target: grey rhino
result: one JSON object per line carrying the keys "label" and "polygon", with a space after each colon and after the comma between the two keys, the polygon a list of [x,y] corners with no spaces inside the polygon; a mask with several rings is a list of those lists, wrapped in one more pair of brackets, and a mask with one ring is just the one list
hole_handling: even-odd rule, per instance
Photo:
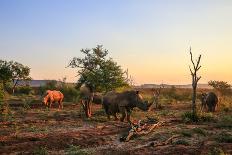
{"label": "grey rhino", "polygon": [[218,103],[218,99],[217,95],[213,92],[210,92],[206,93],[202,93],[201,96],[201,103],[202,101],[201,109],[206,108],[206,106],[208,107],[208,111],[210,112],[214,112],[215,110],[215,108]]}
{"label": "grey rhino", "polygon": [[115,118],[115,120],[118,120],[117,115],[117,113],[121,113],[122,114],[122,118],[121,116],[120,121],[124,121],[126,114],[127,116],[127,120],[130,124],[131,122],[130,117],[131,111],[134,107],[138,107],[140,109],[144,111],[147,111],[152,104],[153,103],[149,104],[148,103],[147,101],[143,101],[143,99],[139,92],[140,91],[135,91],[131,90],[133,91],[127,91],[120,93],[119,93],[112,91],[107,93],[103,98],[103,107],[108,117],[108,119],[110,119],[110,115],[113,115]]}

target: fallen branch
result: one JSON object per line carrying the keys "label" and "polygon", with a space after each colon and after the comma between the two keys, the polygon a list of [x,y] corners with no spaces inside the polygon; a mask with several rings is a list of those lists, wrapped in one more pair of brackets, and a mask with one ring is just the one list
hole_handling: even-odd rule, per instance
{"label": "fallen branch", "polygon": [[137,125],[132,125],[131,129],[126,137],[123,137],[120,139],[126,142],[127,142],[134,136],[142,136],[148,134],[154,130],[154,129],[163,125],[165,123],[163,122],[159,122],[155,124],[146,124],[146,123],[142,125],[141,125],[140,121]]}
{"label": "fallen branch", "polygon": [[158,143],[159,144],[154,144],[154,142],[151,143],[151,146],[155,147],[160,146],[167,145],[173,142],[172,141],[172,140],[180,136],[181,135],[173,135],[173,136],[167,139],[166,141]]}

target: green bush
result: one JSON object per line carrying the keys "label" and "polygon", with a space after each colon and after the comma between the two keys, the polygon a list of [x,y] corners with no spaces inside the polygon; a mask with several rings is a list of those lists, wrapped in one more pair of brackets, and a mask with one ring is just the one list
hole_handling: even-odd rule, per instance
{"label": "green bush", "polygon": [[36,148],[33,152],[33,155],[48,155],[48,151],[47,150],[45,147],[38,147],[40,148]]}
{"label": "green bush", "polygon": [[0,82],[0,111],[2,111],[4,99],[4,93],[3,86]]}
{"label": "green bush", "polygon": [[66,149],[65,154],[68,155],[87,155],[90,154],[86,151],[80,148],[80,146],[78,146],[70,145],[68,149]]}
{"label": "green bush", "polygon": [[200,115],[199,113],[200,120],[203,122],[209,122],[216,121],[214,116],[213,113],[201,113]]}
{"label": "green bush", "polygon": [[172,143],[175,145],[183,145],[187,146],[190,145],[189,142],[183,139],[180,139]]}
{"label": "green bush", "polygon": [[205,130],[200,128],[193,128],[192,130],[193,132],[201,135],[206,136],[207,134]]}
{"label": "green bush", "polygon": [[40,86],[38,90],[39,95],[43,96],[47,90],[57,90],[62,92],[64,96],[64,100],[70,102],[77,102],[79,99],[79,91],[72,85],[70,85],[64,82],[59,82],[59,83],[56,81],[51,81],[47,82],[45,86]]}
{"label": "green bush", "polygon": [[32,88],[29,86],[19,86],[21,87],[17,87],[15,92],[18,94],[24,94],[28,95],[32,92]]}
{"label": "green bush", "polygon": [[199,119],[198,115],[196,115],[191,112],[186,112],[181,115],[183,121],[187,123],[192,122],[198,122],[199,120]]}
{"label": "green bush", "polygon": [[216,134],[215,140],[216,140],[221,143],[232,143],[232,135],[228,133],[223,132],[221,133],[217,135]]}
{"label": "green bush", "polygon": [[218,122],[216,126],[216,127],[221,128],[227,128],[231,129],[232,127],[232,116],[230,115],[226,115],[222,117]]}
{"label": "green bush", "polygon": [[210,153],[207,155],[226,155],[222,149],[220,148],[214,147],[210,149]]}
{"label": "green bush", "polygon": [[58,89],[64,94],[64,100],[66,101],[73,102],[77,102],[79,98],[79,91],[75,88],[71,86],[64,85]]}
{"label": "green bush", "polygon": [[184,137],[192,137],[192,135],[191,131],[184,130],[180,132]]}

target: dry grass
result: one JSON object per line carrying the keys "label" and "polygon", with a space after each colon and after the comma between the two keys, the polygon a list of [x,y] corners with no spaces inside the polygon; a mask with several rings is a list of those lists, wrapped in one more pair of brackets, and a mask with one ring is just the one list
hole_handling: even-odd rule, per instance
{"label": "dry grass", "polygon": [[[120,136],[128,131],[130,125],[124,122],[108,121],[108,120],[101,105],[93,105],[93,117],[87,120],[81,112],[80,105],[71,103],[64,103],[64,110],[59,110],[55,105],[53,109],[47,109],[39,102],[33,102],[32,106],[28,109],[23,107],[23,102],[15,99],[10,101],[10,103],[13,119],[1,122],[0,135],[0,154],[21,154],[70,154],[74,153],[91,154],[116,154],[120,152],[130,154],[172,154],[176,152],[181,152],[184,154],[214,154],[220,152],[232,154],[231,132],[232,116],[231,111],[218,111],[215,113],[203,113],[198,117],[202,120],[198,122],[188,122],[182,121],[182,114],[187,113],[191,108],[190,102],[180,101],[171,104],[163,102],[163,109],[153,109],[149,112],[145,112],[135,109],[132,113],[132,120],[136,121],[149,118],[165,122],[163,126],[157,128],[152,132],[147,135],[137,138],[125,143],[119,141]],[[154,147],[149,145],[150,143],[159,144],[176,134],[180,135],[167,145]],[[148,93],[147,98],[150,93],[145,91],[142,93]]]}

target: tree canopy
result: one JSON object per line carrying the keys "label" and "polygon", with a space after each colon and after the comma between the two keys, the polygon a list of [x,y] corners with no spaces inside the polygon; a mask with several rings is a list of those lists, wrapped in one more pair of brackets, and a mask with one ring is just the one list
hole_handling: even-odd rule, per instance
{"label": "tree canopy", "polygon": [[28,66],[24,66],[23,64],[17,62],[11,61],[0,60],[0,80],[1,82],[4,86],[5,88],[6,83],[11,82],[13,82],[13,92],[19,80],[29,80],[31,79],[29,75],[30,73],[30,68]]}
{"label": "tree canopy", "polygon": [[213,87],[214,89],[220,93],[222,94],[220,95],[224,95],[231,91],[231,85],[224,81],[218,81],[212,80],[208,82],[208,85]]}
{"label": "tree canopy", "polygon": [[77,83],[77,87],[79,87],[83,84],[85,84],[89,87],[94,91],[102,91],[104,92],[112,90],[119,87],[127,85],[127,80],[124,76],[124,73],[122,69],[112,58],[108,58],[107,56],[108,54],[108,50],[104,49],[102,45],[97,45],[97,47],[90,49],[82,49],[81,51],[85,56],[81,58],[82,57],[74,57],[70,62],[68,66],[74,68],[78,68],[78,73],[79,79]]}

